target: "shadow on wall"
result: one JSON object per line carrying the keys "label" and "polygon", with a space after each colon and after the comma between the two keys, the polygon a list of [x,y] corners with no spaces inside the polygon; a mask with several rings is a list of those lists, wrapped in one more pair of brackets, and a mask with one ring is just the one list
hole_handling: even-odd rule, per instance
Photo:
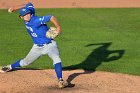
{"label": "shadow on wall", "polygon": [[[95,49],[88,55],[86,59],[79,64],[65,67],[62,68],[65,70],[70,70],[83,69],[84,71],[85,72],[78,73],[74,73],[69,76],[67,80],[69,84],[69,87],[74,87],[75,84],[71,84],[71,81],[78,76],[82,74],[89,74],[94,72],[98,66],[102,64],[102,62],[109,62],[120,59],[124,54],[125,51],[123,50],[108,50],[109,46],[113,43],[109,42],[107,43],[103,43],[89,44],[84,47],[91,47],[96,45],[100,45],[101,46]],[[118,54],[114,56],[109,56],[114,54]]]}

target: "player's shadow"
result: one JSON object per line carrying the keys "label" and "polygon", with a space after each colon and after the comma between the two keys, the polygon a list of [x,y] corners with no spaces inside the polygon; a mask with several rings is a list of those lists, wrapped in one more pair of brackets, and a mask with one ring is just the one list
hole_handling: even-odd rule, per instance
{"label": "player's shadow", "polygon": [[67,83],[68,81],[69,85],[68,87],[74,87],[75,85],[76,84],[72,84],[71,81],[75,79],[78,76],[82,74],[89,74],[94,72],[98,66],[102,64],[102,62],[109,62],[120,59],[123,55],[125,51],[123,50],[108,50],[108,49],[112,43],[110,42],[106,43],[103,43],[89,44],[84,47],[91,47],[97,45],[99,45],[99,47],[95,49],[93,49],[93,51],[89,54],[85,60],[78,64],[70,66],[64,67],[63,66],[63,70],[68,70],[83,69],[84,71],[85,72],[78,73],[74,73],[68,76]]}

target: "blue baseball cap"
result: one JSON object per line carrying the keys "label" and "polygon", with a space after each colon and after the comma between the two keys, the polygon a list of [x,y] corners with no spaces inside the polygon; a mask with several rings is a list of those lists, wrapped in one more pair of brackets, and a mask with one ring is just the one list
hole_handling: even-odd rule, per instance
{"label": "blue baseball cap", "polygon": [[27,7],[24,7],[19,10],[20,15],[18,16],[23,16],[31,12]]}

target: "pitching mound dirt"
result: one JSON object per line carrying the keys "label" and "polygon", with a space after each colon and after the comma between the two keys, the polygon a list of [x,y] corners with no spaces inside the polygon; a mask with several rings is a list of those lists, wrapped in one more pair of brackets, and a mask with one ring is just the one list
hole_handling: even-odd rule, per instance
{"label": "pitching mound dirt", "polygon": [[140,91],[140,78],[139,76],[135,76],[123,74],[119,74],[106,72],[85,72],[81,70],[65,71],[63,71],[63,75],[64,79],[68,81],[70,83],[68,87],[63,89],[59,89],[57,86],[58,83],[56,77],[54,70],[18,70],[16,71],[15,71],[7,73],[4,74],[0,73],[0,93],[139,93]]}
{"label": "pitching mound dirt", "polygon": [[30,2],[32,2],[36,8],[123,8],[121,7],[125,8],[129,8],[131,7],[135,8],[138,7],[136,8],[140,7],[140,0],[0,0],[0,8],[7,8],[13,6],[19,5],[20,4],[24,4]]}

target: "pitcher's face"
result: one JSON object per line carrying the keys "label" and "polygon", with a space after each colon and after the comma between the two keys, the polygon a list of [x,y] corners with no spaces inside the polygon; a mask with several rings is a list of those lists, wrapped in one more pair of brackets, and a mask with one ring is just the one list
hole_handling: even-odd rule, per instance
{"label": "pitcher's face", "polygon": [[31,14],[29,13],[23,16],[20,16],[20,18],[27,22],[30,21],[31,17]]}

